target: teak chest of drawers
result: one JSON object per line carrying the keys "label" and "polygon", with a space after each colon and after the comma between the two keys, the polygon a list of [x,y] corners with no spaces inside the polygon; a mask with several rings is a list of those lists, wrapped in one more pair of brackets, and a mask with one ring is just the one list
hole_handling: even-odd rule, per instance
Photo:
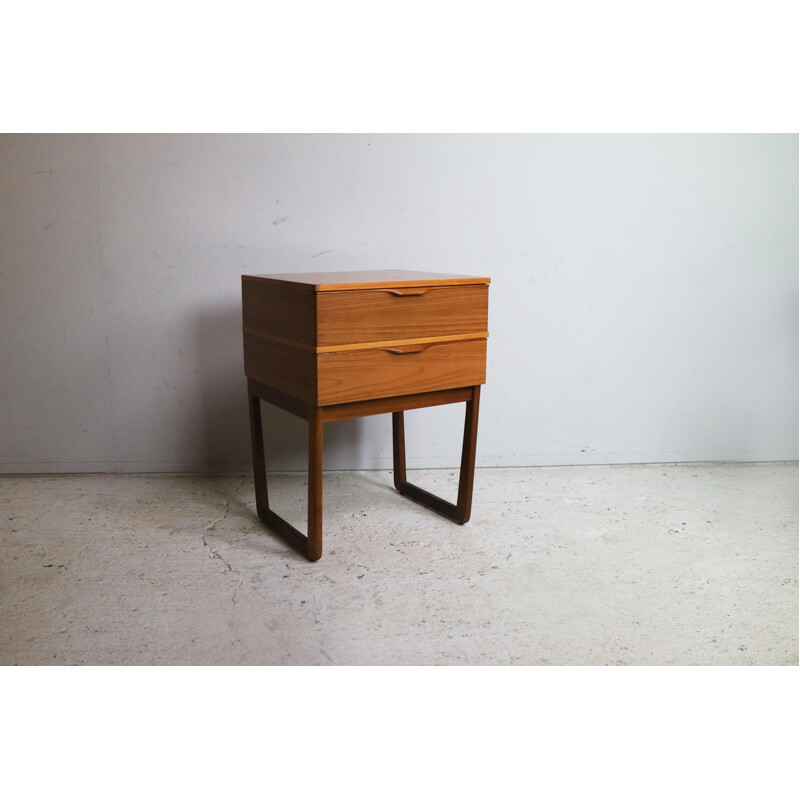
{"label": "teak chest of drawers", "polygon": [[[485,381],[489,278],[400,270],[252,275],[242,276],[244,366],[248,385],[257,512],[262,521],[313,561],[322,554],[322,430],[326,421],[392,412],[393,420],[394,483],[399,492],[463,525],[470,518],[480,387]],[[449,503],[406,481],[403,410],[466,401],[466,416],[457,504]],[[261,399],[309,421],[308,535],[303,535],[269,508],[260,407]]]}

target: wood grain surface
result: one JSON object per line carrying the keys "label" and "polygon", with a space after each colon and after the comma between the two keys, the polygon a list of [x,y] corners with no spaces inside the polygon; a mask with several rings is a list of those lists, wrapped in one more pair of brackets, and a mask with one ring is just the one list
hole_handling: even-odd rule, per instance
{"label": "wood grain surface", "polygon": [[356,343],[362,343],[486,332],[488,325],[488,285],[465,285],[453,287],[431,287],[414,293],[379,289],[324,293],[317,296],[317,345],[323,347]]}
{"label": "wood grain surface", "polygon": [[408,352],[392,352],[387,348],[318,354],[318,391],[317,402],[322,406],[361,400],[483,384],[485,379],[486,339],[433,343]]}
{"label": "wood grain surface", "polygon": [[316,292],[335,291],[355,289],[448,285],[489,284],[491,278],[433,272],[409,270],[358,270],[352,271],[282,273],[242,276],[248,279],[256,279],[264,281],[303,285]]}

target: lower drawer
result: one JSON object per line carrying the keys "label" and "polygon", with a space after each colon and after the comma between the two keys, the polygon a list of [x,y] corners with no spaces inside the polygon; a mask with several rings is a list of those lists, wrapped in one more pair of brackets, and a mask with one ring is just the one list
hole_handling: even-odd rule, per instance
{"label": "lower drawer", "polygon": [[465,340],[318,354],[317,358],[318,372],[318,402],[321,406],[481,384],[485,383],[486,339]]}

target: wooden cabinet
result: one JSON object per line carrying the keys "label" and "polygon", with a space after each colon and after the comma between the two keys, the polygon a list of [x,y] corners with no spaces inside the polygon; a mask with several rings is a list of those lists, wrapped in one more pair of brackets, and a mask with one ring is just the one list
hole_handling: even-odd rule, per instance
{"label": "wooden cabinet", "polygon": [[[261,437],[260,400],[271,402],[310,421],[311,441],[318,435],[319,443],[310,443],[310,471],[318,469],[311,461],[317,447],[321,471],[322,423],[328,420],[386,412],[393,413],[395,484],[400,492],[460,522],[468,520],[474,462],[474,434],[480,385],[485,382],[489,278],[402,270],[375,271],[252,275],[242,277],[244,365],[250,393],[257,500],[260,517],[313,559],[321,554],[321,522],[321,496],[310,501],[308,538],[293,529],[268,508]],[[469,450],[468,434],[472,435],[472,459],[466,466],[469,487],[459,487],[459,504],[448,504],[405,481],[404,442],[400,442],[403,410],[463,400],[468,406],[464,451]],[[320,508],[319,519],[311,517],[317,500]]]}

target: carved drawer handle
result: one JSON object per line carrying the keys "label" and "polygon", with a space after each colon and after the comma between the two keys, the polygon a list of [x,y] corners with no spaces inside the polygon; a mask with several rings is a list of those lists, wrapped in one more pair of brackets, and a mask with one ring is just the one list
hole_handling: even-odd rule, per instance
{"label": "carved drawer handle", "polygon": [[426,289],[413,289],[404,291],[391,289],[386,289],[384,291],[394,296],[401,297],[412,297],[421,296],[425,294],[430,290]]}
{"label": "carved drawer handle", "polygon": [[395,355],[416,354],[421,352],[429,347],[429,344],[422,344],[418,345],[412,345],[393,348],[380,348],[385,351]]}

